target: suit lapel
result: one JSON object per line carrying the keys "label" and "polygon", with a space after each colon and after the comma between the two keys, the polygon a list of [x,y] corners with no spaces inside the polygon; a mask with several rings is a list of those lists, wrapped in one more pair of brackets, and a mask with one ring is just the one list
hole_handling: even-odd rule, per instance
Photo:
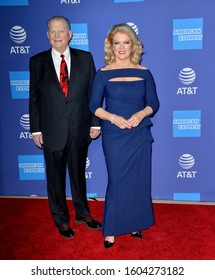
{"label": "suit lapel", "polygon": [[46,67],[48,70],[50,74],[50,76],[52,80],[52,81],[57,85],[55,86],[59,88],[60,94],[61,92],[63,97],[64,97],[60,85],[56,71],[54,65],[53,60],[51,54],[51,48],[49,52],[48,51],[47,59],[45,61]]}
{"label": "suit lapel", "polygon": [[70,48],[71,63],[70,74],[69,92],[68,98],[71,97],[72,94],[74,94],[73,89],[74,85],[73,81],[77,80],[76,79],[76,76],[78,73],[79,66],[78,61],[78,56],[76,52],[72,49]]}

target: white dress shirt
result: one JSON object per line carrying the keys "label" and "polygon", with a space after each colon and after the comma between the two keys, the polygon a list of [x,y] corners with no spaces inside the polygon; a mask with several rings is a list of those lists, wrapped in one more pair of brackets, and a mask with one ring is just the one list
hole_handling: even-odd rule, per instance
{"label": "white dress shirt", "polygon": [[59,81],[60,79],[60,67],[62,57],[61,59],[60,55],[63,54],[65,57],[64,58],[66,62],[68,70],[68,76],[70,77],[71,60],[69,47],[67,47],[67,49],[63,52],[65,53],[60,53],[53,48],[52,47],[51,53],[55,68]]}

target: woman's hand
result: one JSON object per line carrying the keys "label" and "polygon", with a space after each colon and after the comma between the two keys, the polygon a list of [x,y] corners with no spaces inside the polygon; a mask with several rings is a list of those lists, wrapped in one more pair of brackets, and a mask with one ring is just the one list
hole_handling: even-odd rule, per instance
{"label": "woman's hand", "polygon": [[124,117],[116,115],[113,115],[113,120],[111,120],[111,123],[117,126],[121,129],[126,129],[124,128],[131,129],[132,127],[132,126],[129,122],[129,121],[124,118]]}
{"label": "woman's hand", "polygon": [[128,120],[128,123],[133,127],[134,127],[138,126],[141,121],[143,120],[144,116],[143,110],[142,110],[138,112],[137,112],[131,116]]}
{"label": "woman's hand", "polygon": [[153,112],[152,108],[150,106],[146,106],[143,110],[139,111],[134,114],[127,120],[132,127],[134,127],[138,126],[143,119],[148,116],[152,114]]}

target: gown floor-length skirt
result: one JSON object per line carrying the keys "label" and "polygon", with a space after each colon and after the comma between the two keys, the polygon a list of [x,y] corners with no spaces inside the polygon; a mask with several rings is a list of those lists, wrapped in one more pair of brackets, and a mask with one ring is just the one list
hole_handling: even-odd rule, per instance
{"label": "gown floor-length skirt", "polygon": [[140,129],[126,130],[119,130],[119,132],[103,134],[103,146],[108,173],[109,180],[106,193],[104,214],[103,221],[103,234],[106,236],[115,236],[149,228],[150,226],[154,224],[154,219],[151,195],[151,152],[153,139],[150,131],[150,127],[147,126]]}

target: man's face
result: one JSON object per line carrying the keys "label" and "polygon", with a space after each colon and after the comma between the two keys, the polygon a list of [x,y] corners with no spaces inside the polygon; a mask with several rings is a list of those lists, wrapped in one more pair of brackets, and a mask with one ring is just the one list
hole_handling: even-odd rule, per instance
{"label": "man's face", "polygon": [[71,30],[69,30],[67,23],[63,20],[54,20],[49,23],[49,28],[47,34],[49,41],[53,48],[57,50],[58,52],[63,53],[67,47],[72,36],[72,34]]}

